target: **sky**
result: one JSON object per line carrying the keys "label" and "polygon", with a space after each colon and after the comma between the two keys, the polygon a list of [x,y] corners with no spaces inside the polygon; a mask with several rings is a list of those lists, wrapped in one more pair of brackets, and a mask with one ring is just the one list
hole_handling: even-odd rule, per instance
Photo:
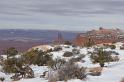
{"label": "sky", "polygon": [[119,28],[124,29],[124,0],[0,0],[0,29],[43,29],[60,30],[79,31],[83,31],[92,29],[96,29],[100,27],[111,28]]}

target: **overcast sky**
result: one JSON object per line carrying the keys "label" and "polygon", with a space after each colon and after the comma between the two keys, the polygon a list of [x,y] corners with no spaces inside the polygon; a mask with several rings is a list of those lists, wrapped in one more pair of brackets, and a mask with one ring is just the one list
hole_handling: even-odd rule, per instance
{"label": "overcast sky", "polygon": [[106,27],[107,28],[120,28],[124,29],[124,0],[0,0],[0,29],[6,28],[7,29],[17,28],[32,29],[47,29],[66,30],[81,31],[85,30],[89,30],[92,28]]}

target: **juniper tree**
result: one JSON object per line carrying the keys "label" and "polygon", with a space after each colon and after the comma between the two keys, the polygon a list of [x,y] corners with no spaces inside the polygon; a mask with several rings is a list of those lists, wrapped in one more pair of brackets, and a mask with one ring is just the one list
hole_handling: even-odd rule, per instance
{"label": "juniper tree", "polygon": [[91,56],[90,57],[92,62],[95,63],[100,63],[98,64],[102,67],[104,67],[104,65],[107,61],[107,63],[112,62],[113,62],[113,57],[112,56],[113,52],[111,51],[107,51],[102,48],[99,48],[97,49],[93,52],[91,52]]}

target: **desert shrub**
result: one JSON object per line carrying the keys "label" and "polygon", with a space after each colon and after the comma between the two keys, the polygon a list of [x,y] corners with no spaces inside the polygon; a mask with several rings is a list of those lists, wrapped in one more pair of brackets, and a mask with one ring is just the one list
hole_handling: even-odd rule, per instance
{"label": "desert shrub", "polygon": [[58,77],[57,79],[54,75],[50,75],[51,79],[50,77],[48,82],[57,82]]}
{"label": "desert shrub", "polygon": [[4,59],[0,54],[0,64],[2,67]]}
{"label": "desert shrub", "polygon": [[72,44],[72,47],[76,47],[76,45]]}
{"label": "desert shrub", "polygon": [[82,67],[83,68],[79,68],[79,66],[78,66],[73,63],[69,64],[71,63],[66,63],[62,68],[58,70],[58,80],[61,81],[65,80],[66,81],[72,79],[76,79],[74,78],[79,79],[85,79],[86,77],[86,68]]}
{"label": "desert shrub", "polygon": [[108,51],[114,55],[119,55],[119,53],[115,51]]}
{"label": "desert shrub", "polygon": [[53,69],[56,70],[60,69],[66,62],[66,61],[60,58],[56,58],[55,60],[52,60],[48,62],[48,66]]}
{"label": "desert shrub", "polygon": [[24,64],[23,58],[22,58],[20,53],[19,55],[19,52],[15,49],[17,48],[12,47],[8,49],[4,52],[7,54],[7,59],[2,60],[3,64],[2,62],[3,67],[3,71],[7,73],[16,73],[18,69],[16,68],[20,68],[21,69]]}
{"label": "desert shrub", "polygon": [[34,60],[34,64],[36,64],[40,66],[47,65],[48,60],[49,61],[52,61],[52,54],[49,54],[41,52],[42,53],[39,53],[36,57],[35,62]]}
{"label": "desert shrub", "polygon": [[114,45],[110,45],[108,46],[112,49],[116,49],[116,46]]}
{"label": "desert shrub", "polygon": [[86,55],[82,54],[77,57],[73,58],[72,58],[68,61],[72,62],[78,62],[82,60],[85,56]]}
{"label": "desert shrub", "polygon": [[110,51],[106,51],[101,48],[97,49],[93,52],[91,52],[91,56],[90,57],[92,62],[95,63],[100,63],[98,64],[102,67],[104,67],[105,62],[110,63],[108,62],[113,62],[113,59],[112,54],[114,54]]}
{"label": "desert shrub", "polygon": [[69,41],[65,41],[65,43],[63,44],[67,45],[71,45],[73,44]]}
{"label": "desert shrub", "polygon": [[48,72],[48,78],[47,76],[48,82],[58,82],[58,75],[57,71],[53,70],[50,70],[50,72]]}
{"label": "desert shrub", "polygon": [[58,47],[55,47],[53,51],[61,51],[62,49],[62,47],[60,46],[56,46]]}
{"label": "desert shrub", "polygon": [[71,50],[73,51],[72,52],[75,54],[80,54],[80,50],[75,48]]}
{"label": "desert shrub", "polygon": [[121,59],[117,56],[110,56],[112,57],[111,61],[114,62],[116,62],[120,60]]}
{"label": "desert shrub", "polygon": [[69,57],[73,56],[73,53],[72,52],[68,52],[68,51],[64,53],[63,56],[65,57]]}
{"label": "desert shrub", "polygon": [[4,82],[5,78],[4,77],[0,77],[0,81],[3,82]]}
{"label": "desert shrub", "polygon": [[71,58],[70,61],[73,62],[79,62],[81,60],[78,56],[77,58]]}
{"label": "desert shrub", "polygon": [[123,48],[121,45],[120,50],[124,50],[124,46]]}
{"label": "desert shrub", "polygon": [[53,50],[54,49],[50,49],[45,52],[49,53],[53,51]]}
{"label": "desert shrub", "polygon": [[80,59],[81,57],[81,59],[85,57],[85,55],[84,54],[80,54],[79,57]]}
{"label": "desert shrub", "polygon": [[25,63],[32,65],[31,64],[42,66],[47,64],[47,62],[52,60],[52,54],[47,54],[49,53],[44,52],[41,50],[35,49],[37,50],[32,49],[31,51],[26,52],[23,56]]}
{"label": "desert shrub", "polygon": [[23,55],[24,60],[26,64],[33,64],[35,59],[36,59],[36,55],[38,54],[38,50],[36,50],[32,49],[32,50],[25,52]]}
{"label": "desert shrub", "polygon": [[[65,61],[61,59],[57,58],[59,59],[56,59],[54,62],[56,63],[52,64],[52,67],[51,68],[55,71],[53,73],[52,70],[49,74],[50,79],[49,77],[48,80],[49,78],[49,82],[64,81],[66,81],[72,79],[82,79],[82,80],[86,78],[87,74],[86,72],[86,68],[82,67],[81,68],[72,61],[71,60],[67,61]],[[54,68],[56,68],[57,66],[57,69],[53,69]]]}
{"label": "desert shrub", "polygon": [[20,58],[9,58],[5,60],[4,61],[3,71],[7,73],[16,73],[18,71],[17,67],[21,69],[24,64],[24,61]]}
{"label": "desert shrub", "polygon": [[65,66],[63,66],[59,69],[53,72],[52,71],[50,75],[49,73],[49,79],[48,77],[49,82],[53,82],[62,81],[66,81],[67,82],[67,80],[74,79],[78,79],[85,80],[87,76],[86,70],[87,69],[83,67],[81,68],[77,65],[75,65],[75,64],[71,62],[72,63],[68,62],[65,64],[63,65]]}
{"label": "desert shrub", "polygon": [[14,56],[18,54],[18,50],[17,52],[16,48],[12,47],[10,49],[9,47],[6,51],[5,49],[5,53],[7,56],[7,58],[10,57]]}
{"label": "desert shrub", "polygon": [[0,55],[0,60],[3,60],[4,59],[3,56]]}

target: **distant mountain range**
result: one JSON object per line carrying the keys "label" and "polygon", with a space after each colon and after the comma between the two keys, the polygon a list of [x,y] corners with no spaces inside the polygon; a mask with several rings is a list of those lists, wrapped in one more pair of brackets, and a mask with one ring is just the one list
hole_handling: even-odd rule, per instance
{"label": "distant mountain range", "polygon": [[58,35],[58,33],[62,33],[61,34],[65,40],[72,40],[76,37],[77,33],[78,32],[64,31],[48,30],[31,30],[15,29],[1,29],[0,32],[0,50],[1,52],[7,48],[11,47],[15,47],[21,51],[24,51],[30,48],[31,47],[39,45],[43,43],[44,42],[51,42],[57,39]]}
{"label": "distant mountain range", "polygon": [[76,34],[76,32],[62,31],[48,30],[29,30],[15,29],[2,29],[4,30],[0,30],[0,40],[5,40],[20,41],[39,41],[37,42],[42,41],[51,41],[56,39],[58,35],[58,32],[62,34],[62,35],[66,40],[70,40],[74,38]]}

